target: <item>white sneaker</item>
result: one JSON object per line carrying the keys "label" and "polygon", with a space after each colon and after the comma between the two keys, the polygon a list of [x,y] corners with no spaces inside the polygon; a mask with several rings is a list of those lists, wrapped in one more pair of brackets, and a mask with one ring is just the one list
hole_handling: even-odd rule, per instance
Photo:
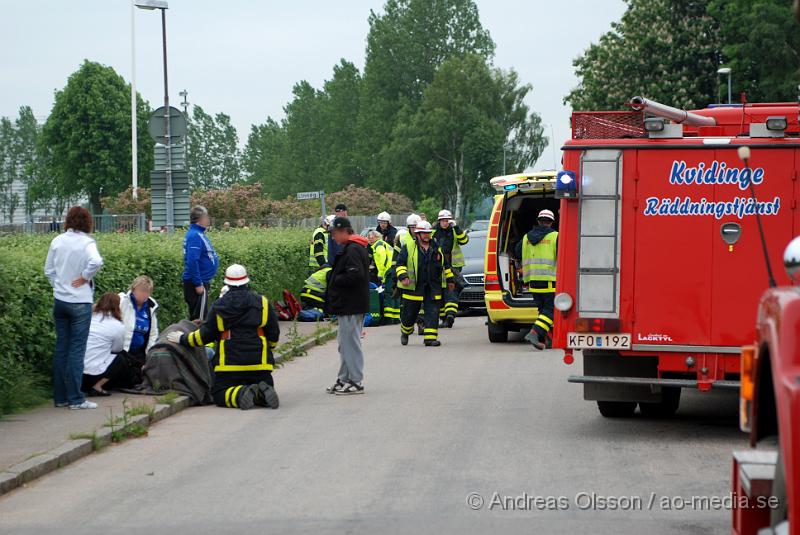
{"label": "white sneaker", "polygon": [[70,405],[69,408],[70,410],[91,409],[95,409],[99,406],[96,403],[86,400],[83,403],[79,404]]}

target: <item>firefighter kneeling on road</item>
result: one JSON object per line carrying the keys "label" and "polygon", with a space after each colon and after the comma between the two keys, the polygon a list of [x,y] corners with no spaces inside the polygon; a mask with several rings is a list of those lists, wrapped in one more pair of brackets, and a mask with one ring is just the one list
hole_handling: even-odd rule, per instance
{"label": "firefighter kneeling on road", "polygon": [[450,265],[457,285],[454,290],[446,290],[444,304],[441,314],[443,318],[440,327],[452,328],[457,314],[460,290],[458,283],[461,271],[465,264],[465,257],[460,247],[469,243],[469,235],[458,227],[449,210],[444,209],[439,212],[437,225],[432,236],[438,244],[447,261]]}
{"label": "firefighter kneeling on road", "polygon": [[274,365],[273,350],[279,340],[279,324],[275,310],[268,300],[250,289],[248,274],[243,266],[234,264],[226,269],[224,282],[230,290],[212,305],[206,321],[195,331],[184,334],[173,332],[167,335],[169,341],[189,347],[201,347],[211,342],[217,342],[217,350],[213,360],[215,376],[211,394],[217,406],[247,410],[257,405],[277,409],[279,405],[279,399],[274,387],[272,371]]}
{"label": "firefighter kneeling on road", "polygon": [[368,234],[368,239],[372,253],[372,260],[375,271],[373,274],[377,277],[379,284],[383,286],[383,299],[382,324],[390,324],[399,322],[399,305],[398,300],[393,295],[395,285],[392,261],[394,250],[392,246],[381,239],[381,235],[378,231],[370,230]]}
{"label": "firefighter kneeling on road", "polygon": [[324,267],[311,274],[306,280],[300,296],[301,304],[307,309],[318,311],[321,316],[324,312],[327,287],[327,279],[332,267]]}
{"label": "firefighter kneeling on road", "polygon": [[549,210],[541,210],[538,215],[538,225],[529,231],[517,246],[517,256],[522,258],[522,269],[523,281],[528,287],[533,296],[534,304],[538,310],[538,316],[531,330],[525,337],[536,349],[541,350],[545,349],[548,334],[554,325],[554,301],[556,277],[557,242],[558,234],[552,227],[555,221],[554,213]]}
{"label": "firefighter kneeling on road", "polygon": [[432,228],[428,221],[420,221],[416,226],[417,241],[405,244],[401,249],[397,263],[396,272],[399,287],[402,291],[403,304],[401,312],[401,345],[407,345],[409,336],[412,332],[421,306],[424,312],[424,346],[440,346],[442,342],[438,341],[438,323],[440,303],[444,289],[454,290],[453,275],[449,265],[437,244],[432,239]]}

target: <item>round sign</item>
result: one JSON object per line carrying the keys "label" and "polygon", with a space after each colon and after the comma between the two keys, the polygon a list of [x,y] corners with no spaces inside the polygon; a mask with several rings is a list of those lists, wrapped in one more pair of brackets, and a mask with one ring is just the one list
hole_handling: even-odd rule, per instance
{"label": "round sign", "polygon": [[[152,113],[148,122],[148,131],[151,137],[158,143],[166,144],[165,119],[165,109],[162,105]],[[174,107],[170,106],[169,110],[170,132],[170,136],[172,140],[186,135],[187,125],[186,120],[181,111]]]}

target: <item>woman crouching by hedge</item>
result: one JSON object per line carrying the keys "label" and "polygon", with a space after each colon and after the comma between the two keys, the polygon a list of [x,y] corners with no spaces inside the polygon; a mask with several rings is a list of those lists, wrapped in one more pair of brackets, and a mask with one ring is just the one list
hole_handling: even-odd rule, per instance
{"label": "woman crouching by hedge", "polygon": [[54,300],[53,312],[56,336],[53,367],[54,406],[75,409],[94,409],[98,405],[86,400],[81,388],[84,358],[92,314],[93,292],[93,278],[104,262],[98,251],[95,240],[90,236],[93,222],[91,214],[84,207],[74,206],[68,212],[65,222],[66,231],[53,239],[50,245],[44,269],[44,273],[53,288]]}
{"label": "woman crouching by hedge", "polygon": [[83,390],[90,396],[107,396],[111,395],[103,387],[107,384],[116,385],[119,381],[126,382],[128,367],[123,356],[118,354],[123,350],[125,330],[120,309],[120,296],[115,293],[104,293],[94,307],[84,361],[84,371],[82,380]]}
{"label": "woman crouching by hedge", "polygon": [[119,294],[122,319],[125,328],[124,349],[128,357],[131,374],[129,387],[134,386],[142,381],[141,370],[146,360],[146,352],[156,343],[159,333],[156,311],[158,307],[157,303],[152,297],[154,286],[153,280],[143,275],[136,278],[131,284],[128,291]]}

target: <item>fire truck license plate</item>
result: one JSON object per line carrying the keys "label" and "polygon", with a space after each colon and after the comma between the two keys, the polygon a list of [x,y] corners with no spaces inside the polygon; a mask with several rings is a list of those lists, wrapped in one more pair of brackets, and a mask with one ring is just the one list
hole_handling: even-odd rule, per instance
{"label": "fire truck license plate", "polygon": [[567,347],[573,349],[607,349],[611,350],[618,349],[631,349],[631,334],[611,333],[578,333],[570,332],[568,334]]}

